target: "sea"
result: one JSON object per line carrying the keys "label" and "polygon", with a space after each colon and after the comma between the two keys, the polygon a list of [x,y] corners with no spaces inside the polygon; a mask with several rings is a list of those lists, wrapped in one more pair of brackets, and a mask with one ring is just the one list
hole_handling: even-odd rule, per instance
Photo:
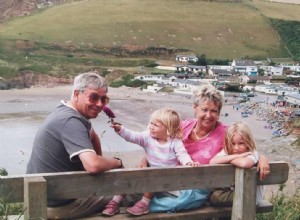
{"label": "sea", "polygon": [[[44,97],[32,98],[28,97],[17,98],[18,97],[0,101],[0,168],[5,168],[9,175],[13,175],[24,174],[26,171],[26,167],[31,153],[35,135],[39,127],[45,118],[56,106],[60,104],[60,99],[56,97]],[[102,145],[102,151],[115,152],[120,152],[140,150],[140,147],[134,144],[128,143],[118,136],[110,126],[108,117],[104,113],[100,113],[97,118],[91,120],[94,128],[100,137]],[[117,104],[122,104],[124,100]]]}

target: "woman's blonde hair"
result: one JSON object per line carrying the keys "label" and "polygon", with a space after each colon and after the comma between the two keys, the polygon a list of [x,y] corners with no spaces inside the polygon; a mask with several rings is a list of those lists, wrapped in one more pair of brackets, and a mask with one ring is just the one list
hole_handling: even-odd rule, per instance
{"label": "woman's blonde hair", "polygon": [[156,110],[151,116],[150,121],[154,119],[158,120],[165,126],[166,126],[168,134],[168,137],[173,138],[182,138],[182,133],[181,129],[180,124],[181,121],[180,116],[175,110],[168,108],[163,108]]}
{"label": "woman's blonde hair", "polygon": [[233,136],[237,134],[241,135],[246,146],[248,150],[252,152],[255,150],[256,150],[256,144],[253,136],[251,130],[248,125],[242,122],[237,122],[232,124],[228,127],[228,128],[225,135],[225,144],[224,149],[227,154],[231,154],[232,150],[232,140]]}
{"label": "woman's blonde hair", "polygon": [[203,85],[198,88],[198,89],[193,91],[194,97],[194,105],[197,106],[199,105],[202,100],[206,101],[206,100],[214,102],[214,104],[218,106],[219,112],[221,111],[223,103],[223,97],[222,95],[213,85],[209,84],[203,84]]}

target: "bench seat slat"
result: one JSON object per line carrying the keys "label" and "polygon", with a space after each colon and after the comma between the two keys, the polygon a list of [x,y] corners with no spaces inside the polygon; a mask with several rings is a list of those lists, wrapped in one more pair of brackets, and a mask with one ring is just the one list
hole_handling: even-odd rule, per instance
{"label": "bench seat slat", "polygon": [[[112,217],[105,217],[100,215],[96,215],[91,217],[82,218],[79,220],[106,220],[110,219],[117,220],[131,219],[140,220],[158,220],[162,219],[189,220],[199,220],[199,218],[227,217],[231,216],[231,207],[205,207],[197,209],[181,212],[177,212],[176,214],[172,213],[153,213],[146,215],[138,217],[129,217],[129,215],[125,213],[125,208],[121,208],[121,210],[120,214],[118,214]],[[264,201],[263,203],[258,206],[257,205],[256,212],[259,213],[270,212],[273,210],[273,206],[270,202]],[[18,218],[18,216],[10,216],[9,215],[8,220],[14,220]],[[25,220],[21,216],[20,220]]]}
{"label": "bench seat slat", "polygon": [[[166,219],[185,220],[189,219],[190,220],[199,220],[199,218],[229,217],[231,216],[232,208],[230,207],[212,207],[209,206],[197,209],[178,212],[175,213],[177,214],[171,213],[152,213],[150,214],[137,217],[134,217],[134,219],[141,220],[153,220]],[[273,205],[267,201],[263,201],[258,207],[257,205],[256,212],[258,213],[271,212],[273,209]],[[120,214],[114,215],[112,219],[111,216],[109,219],[119,220],[128,219],[133,219],[133,217],[127,214],[125,208],[121,208],[121,210]],[[98,215],[95,216],[86,218],[82,218],[81,220],[107,220],[108,218],[104,216]]]}

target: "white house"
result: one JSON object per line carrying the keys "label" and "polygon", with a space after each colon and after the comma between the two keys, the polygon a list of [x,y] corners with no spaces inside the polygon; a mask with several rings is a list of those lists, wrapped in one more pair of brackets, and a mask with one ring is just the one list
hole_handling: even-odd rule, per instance
{"label": "white house", "polygon": [[233,60],[231,64],[231,65],[236,72],[243,73],[246,75],[251,76],[256,76],[258,72],[258,69],[254,62],[250,60]]}
{"label": "white house", "polygon": [[300,94],[290,94],[292,95],[287,95],[286,98],[286,100],[288,104],[289,105],[294,107],[298,107],[299,109],[300,105]]}
{"label": "white house", "polygon": [[196,62],[198,61],[198,57],[194,55],[176,55],[176,61],[181,62],[187,63],[188,62]]}
{"label": "white house", "polygon": [[175,67],[178,72],[187,72],[198,73],[202,73],[200,72],[204,73],[206,72],[206,68],[205,66],[189,65],[176,65]]}
{"label": "white house", "polygon": [[248,83],[249,79],[250,80],[248,76],[242,75],[237,77],[239,78],[238,79],[239,83],[244,85]]}
{"label": "white house", "polygon": [[165,79],[165,76],[163,75],[138,75],[140,76],[136,76],[133,78],[137,80],[148,81],[154,81],[156,82],[161,81]]}
{"label": "white house", "polygon": [[207,65],[207,68],[213,70],[223,70],[232,71],[233,69],[233,67],[228,65]]}
{"label": "white house", "polygon": [[300,73],[300,66],[299,65],[295,65],[289,66],[285,65],[287,66],[282,66],[287,69],[288,69],[293,72],[296,73]]}
{"label": "white house", "polygon": [[276,95],[277,93],[277,88],[275,86],[271,85],[258,85],[256,86],[255,87],[255,91],[256,91],[268,94],[272,94]]}
{"label": "white house", "polygon": [[297,88],[283,85],[257,85],[259,86],[255,86],[255,90],[261,92],[268,94],[275,94],[281,96],[292,95],[299,94],[299,92]]}
{"label": "white house", "polygon": [[176,79],[176,80],[170,83],[173,87],[176,87],[182,89],[191,90],[191,91],[197,88],[201,83],[194,81],[186,79]]}
{"label": "white house", "polygon": [[260,66],[259,69],[263,69],[264,71],[264,75],[269,76],[274,76],[272,75],[276,76],[283,75],[283,66]]}
{"label": "white house", "polygon": [[231,72],[233,71],[233,67],[232,66],[224,65],[208,65],[207,68],[208,75],[212,76],[216,74],[217,72],[222,71],[226,71]]}

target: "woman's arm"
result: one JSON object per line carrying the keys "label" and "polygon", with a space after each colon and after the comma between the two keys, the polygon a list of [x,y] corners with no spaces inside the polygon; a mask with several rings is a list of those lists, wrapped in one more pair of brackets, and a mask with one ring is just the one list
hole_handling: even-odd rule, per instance
{"label": "woman's arm", "polygon": [[264,180],[266,176],[270,174],[270,169],[269,162],[266,156],[262,155],[261,156],[260,154],[259,159],[257,166],[257,171],[260,172],[260,180]]}

